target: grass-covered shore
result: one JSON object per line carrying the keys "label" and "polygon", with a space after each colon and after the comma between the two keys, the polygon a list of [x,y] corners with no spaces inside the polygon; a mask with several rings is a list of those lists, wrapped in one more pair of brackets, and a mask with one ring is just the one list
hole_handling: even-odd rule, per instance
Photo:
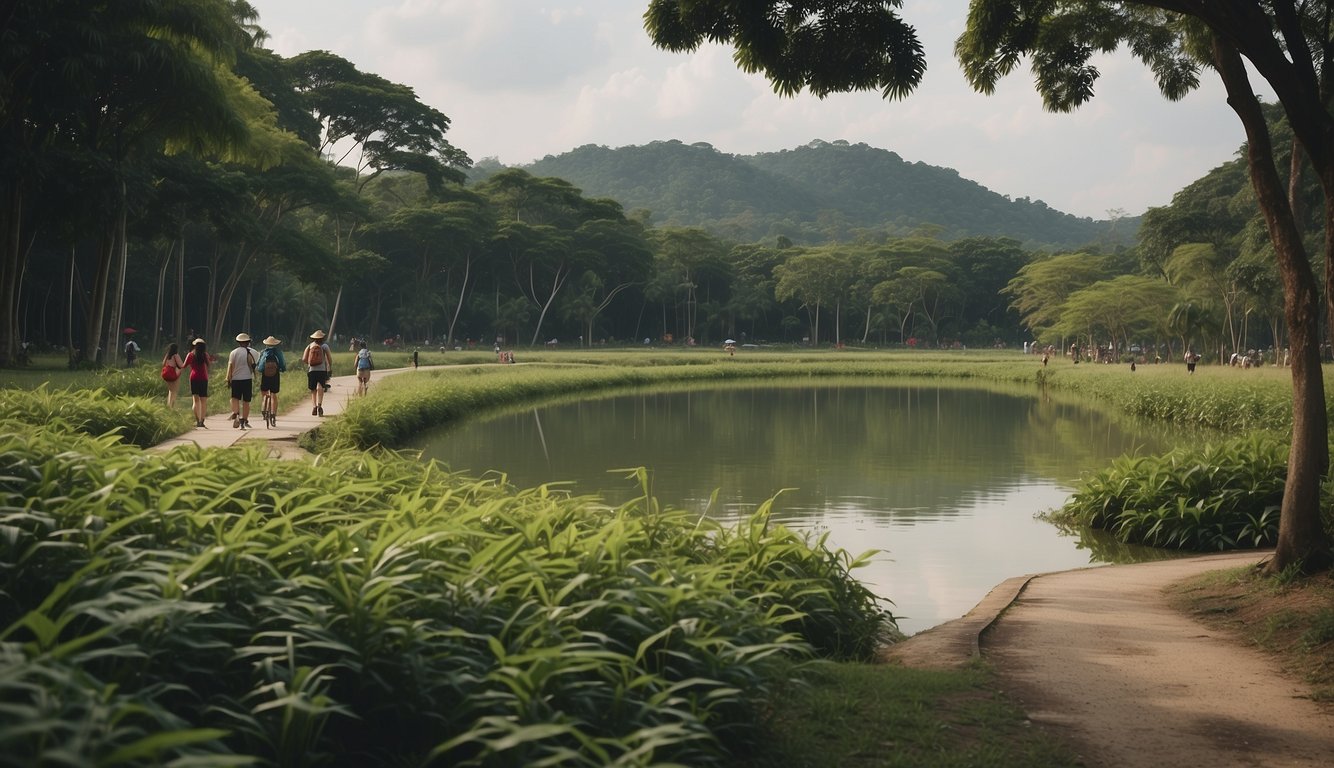
{"label": "grass-covered shore", "polygon": [[1044,369],[1037,357],[1008,352],[933,353],[878,352],[755,352],[729,357],[710,351],[676,352],[607,352],[533,353],[520,358],[529,364],[511,366],[477,363],[422,370],[388,379],[378,386],[374,397],[352,403],[344,417],[319,433],[313,445],[398,446],[424,428],[482,415],[492,410],[565,395],[671,384],[708,385],[721,382],[818,378],[843,378],[884,381],[920,378],[988,385],[1019,386],[1076,396],[1127,416],[1226,431],[1284,430],[1290,421],[1290,384],[1285,370],[1204,367],[1189,377],[1181,365],[1146,365],[1133,372],[1126,367],[1054,361]]}
{"label": "grass-covered shore", "polygon": [[[1286,426],[1287,371],[1203,368],[1192,378],[1179,366],[1048,365],[1014,353],[747,352],[618,350],[521,353],[519,366],[497,366],[488,352],[438,355],[451,366],[390,377],[311,438],[321,455],[311,462],[274,462],[253,451],[181,449],[161,456],[136,450],[188,427],[163,405],[155,370],[56,373],[1,388],[5,509],[0,542],[0,701],[16,725],[0,725],[0,753],[27,765],[60,755],[83,764],[298,765],[316,764],[635,765],[1069,765],[1069,754],[1030,727],[993,687],[985,668],[936,675],[860,663],[891,627],[886,609],[857,583],[851,557],[767,524],[762,516],[735,530],[659,508],[647,497],[621,508],[544,489],[517,490],[452,475],[368,446],[395,446],[421,428],[541,399],[629,388],[808,378],[931,379],[1067,393],[1131,416],[1265,432],[1278,443]],[[124,440],[90,437],[120,424]],[[962,742],[939,737],[962,727],[974,735]],[[376,352],[381,369],[408,359]]]}

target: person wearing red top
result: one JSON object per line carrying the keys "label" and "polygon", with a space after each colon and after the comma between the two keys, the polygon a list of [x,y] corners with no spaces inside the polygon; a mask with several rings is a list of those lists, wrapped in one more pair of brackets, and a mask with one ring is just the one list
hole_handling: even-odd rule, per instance
{"label": "person wearing red top", "polygon": [[195,416],[197,427],[206,427],[209,370],[209,359],[206,349],[206,344],[203,339],[197,338],[192,343],[193,349],[186,357],[184,362],[190,371],[189,375],[190,387],[192,398],[192,409]]}

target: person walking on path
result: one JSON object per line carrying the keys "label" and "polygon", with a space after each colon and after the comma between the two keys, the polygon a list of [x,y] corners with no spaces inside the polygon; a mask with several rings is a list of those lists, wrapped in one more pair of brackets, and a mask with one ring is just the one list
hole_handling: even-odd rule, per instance
{"label": "person walking on path", "polygon": [[124,349],[126,360],[126,367],[133,367],[136,363],[140,347],[130,336],[125,343]]}
{"label": "person walking on path", "polygon": [[268,428],[276,427],[276,414],[280,384],[280,374],[286,371],[285,357],[279,347],[281,341],[271,335],[262,340],[265,348],[260,354],[258,365],[260,376],[260,390],[262,397],[262,414]]}
{"label": "person walking on path", "polygon": [[325,333],[321,330],[317,330],[309,336],[311,341],[303,351],[302,360],[308,367],[308,386],[312,395],[312,415],[323,416],[323,398],[332,367],[331,351],[329,345],[324,343]]}
{"label": "person walking on path", "polygon": [[187,354],[184,362],[190,371],[189,375],[190,387],[192,398],[192,408],[196,421],[196,427],[206,427],[208,388],[210,364],[205,341],[199,337],[193,340],[193,350]]}
{"label": "person walking on path", "polygon": [[226,373],[226,379],[231,392],[231,418],[233,428],[249,429],[248,417],[253,396],[254,381],[258,357],[251,347],[251,337],[243,332],[236,336],[237,347],[230,353]]}
{"label": "person walking on path", "polygon": [[177,343],[173,342],[168,347],[161,364],[161,376],[165,383],[167,394],[167,404],[168,408],[174,408],[178,395],[180,371],[185,367],[185,363],[180,356]]}
{"label": "person walking on path", "polygon": [[365,395],[368,389],[371,371],[374,367],[371,350],[368,349],[365,340],[359,343],[360,348],[357,352],[356,360],[357,390],[357,395]]}

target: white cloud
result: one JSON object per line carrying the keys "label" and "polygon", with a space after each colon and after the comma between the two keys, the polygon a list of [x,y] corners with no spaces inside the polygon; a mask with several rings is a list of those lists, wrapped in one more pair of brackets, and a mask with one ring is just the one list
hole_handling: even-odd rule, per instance
{"label": "white cloud", "polygon": [[474,157],[498,156],[507,163],[523,163],[589,143],[618,146],[670,139],[709,142],[723,152],[743,154],[796,147],[815,139],[860,141],[890,150],[909,160],[945,166],[1002,194],[1040,199],[1062,211],[1101,218],[1110,207],[1135,213],[1166,202],[1185,184],[1230,158],[1244,137],[1219,88],[1206,76],[1201,91],[1176,104],[1163,100],[1146,69],[1124,53],[1098,59],[1101,76],[1094,100],[1070,115],[1044,113],[1026,67],[1003,80],[992,97],[973,93],[952,58],[952,45],[965,21],[963,6],[910,0],[901,15],[917,27],[928,54],[928,74],[921,89],[903,101],[885,101],[876,93],[836,95],[826,99],[777,97],[763,78],[738,72],[727,47],[707,45],[694,54],[670,54],[654,49],[642,28],[643,0],[254,0],[275,50],[286,55],[321,47],[352,60],[360,68],[413,87],[423,99],[453,118],[450,140]]}

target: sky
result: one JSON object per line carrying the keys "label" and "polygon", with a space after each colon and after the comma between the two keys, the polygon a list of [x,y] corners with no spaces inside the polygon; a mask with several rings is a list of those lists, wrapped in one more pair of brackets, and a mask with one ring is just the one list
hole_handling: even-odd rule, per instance
{"label": "sky", "polygon": [[641,23],[647,0],[250,0],[270,37],[266,46],[286,57],[317,48],[343,56],[361,69],[413,88],[421,99],[452,119],[448,140],[475,160],[494,158],[507,165],[522,165],[588,144],[618,147],[671,139],[709,143],[722,153],[742,155],[796,148],[813,140],[861,142],[898,153],[904,160],[946,167],[1000,194],[1045,201],[1050,207],[1080,216],[1141,215],[1148,207],[1166,205],[1180,188],[1235,157],[1245,135],[1214,74],[1204,73],[1201,88],[1177,103],[1162,98],[1146,68],[1123,51],[1099,59],[1095,99],[1072,114],[1044,113],[1026,65],[1004,79],[990,97],[971,90],[953,57],[953,43],[966,23],[967,0],[905,0],[900,15],[915,26],[926,50],[927,70],[921,86],[906,99],[890,102],[874,91],[825,97],[779,97],[762,77],[738,71],[728,48],[710,45],[690,54],[674,54],[654,49]]}

